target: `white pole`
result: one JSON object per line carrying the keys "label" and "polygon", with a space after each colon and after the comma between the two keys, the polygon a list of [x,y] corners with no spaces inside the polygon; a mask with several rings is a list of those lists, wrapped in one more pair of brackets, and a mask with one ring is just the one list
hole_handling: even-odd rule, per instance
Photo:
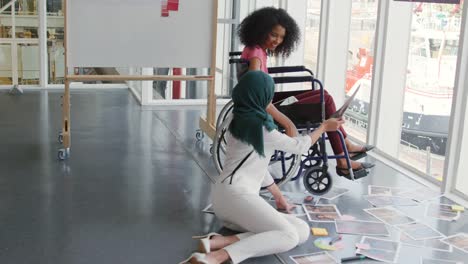
{"label": "white pole", "polygon": [[46,8],[46,0],[38,0],[38,8],[39,26],[38,37],[39,43],[40,63],[39,86],[45,88],[48,83],[48,60],[47,43],[47,39]]}
{"label": "white pole", "polygon": [[12,12],[11,11],[12,21],[12,44],[11,48],[12,68],[12,81],[13,87],[18,84],[18,58],[16,34],[16,19],[15,8],[16,4],[14,3],[13,3],[11,8]]}

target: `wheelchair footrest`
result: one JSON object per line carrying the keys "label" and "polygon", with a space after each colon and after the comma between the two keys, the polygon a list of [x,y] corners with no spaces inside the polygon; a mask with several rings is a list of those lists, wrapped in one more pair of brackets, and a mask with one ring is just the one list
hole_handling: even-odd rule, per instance
{"label": "wheelchair footrest", "polygon": [[[361,170],[353,171],[354,176],[354,180],[355,180],[365,177],[368,175],[368,171],[365,169],[359,169]],[[349,180],[353,180],[351,177],[350,173],[343,173],[343,170],[337,169],[337,174],[340,176],[344,177]]]}

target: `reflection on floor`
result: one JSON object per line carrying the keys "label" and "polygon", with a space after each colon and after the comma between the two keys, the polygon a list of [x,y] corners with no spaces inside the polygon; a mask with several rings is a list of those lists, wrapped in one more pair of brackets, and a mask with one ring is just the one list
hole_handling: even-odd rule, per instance
{"label": "reflection on floor", "polygon": [[[195,136],[199,116],[205,113],[204,109],[154,110],[140,107],[126,90],[73,92],[72,97],[72,147],[70,159],[64,162],[56,161],[57,150],[60,146],[56,141],[61,123],[60,94],[52,92],[27,92],[19,97],[0,93],[0,227],[0,263],[176,263],[189,255],[196,247],[196,241],[191,240],[190,236],[219,230],[222,224],[212,215],[200,212],[209,202],[210,182],[217,177],[209,152],[210,141],[206,138],[197,143]],[[350,189],[348,193],[331,201],[343,214],[366,220],[376,220],[362,210],[371,206],[364,198],[369,184],[396,187],[416,188],[420,185],[376,160],[377,165],[369,177],[354,183],[335,176],[335,185]],[[424,217],[424,206],[397,207],[402,211],[448,235],[468,230],[466,213],[456,222],[438,221]],[[452,253],[433,251],[423,248],[402,246],[399,263],[419,263],[420,256],[442,259],[463,260],[468,255],[456,249]],[[321,251],[313,245],[316,237],[311,236],[307,243],[287,253],[248,260],[244,263],[292,263],[288,255]],[[330,252],[336,259],[354,255],[354,245],[361,237],[354,235],[343,235],[344,250]],[[285,186],[286,191],[303,191],[302,181],[294,181]],[[309,222],[312,227],[325,227],[333,236],[334,224]],[[392,238],[396,238],[396,232],[392,229]]]}

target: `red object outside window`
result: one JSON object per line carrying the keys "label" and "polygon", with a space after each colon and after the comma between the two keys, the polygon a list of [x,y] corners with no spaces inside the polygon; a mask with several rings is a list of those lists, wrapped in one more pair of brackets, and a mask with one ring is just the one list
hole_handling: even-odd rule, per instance
{"label": "red object outside window", "polygon": [[[172,99],[180,99],[181,97],[181,81],[173,81],[172,95]],[[182,69],[180,68],[173,68],[173,74],[174,76],[179,75],[181,75],[182,71]]]}

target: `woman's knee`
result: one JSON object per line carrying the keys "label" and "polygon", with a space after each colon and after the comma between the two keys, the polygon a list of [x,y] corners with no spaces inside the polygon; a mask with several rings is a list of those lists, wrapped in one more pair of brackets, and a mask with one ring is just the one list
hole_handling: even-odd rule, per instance
{"label": "woman's knee", "polygon": [[298,243],[298,244],[302,244],[306,242],[308,240],[310,233],[309,228],[310,228],[308,224],[306,222],[299,219],[300,220],[297,225]]}
{"label": "woman's knee", "polygon": [[283,239],[282,239],[288,246],[283,250],[287,251],[295,247],[300,244],[300,239],[301,239],[297,231],[298,230],[296,230],[292,228],[288,228],[288,229],[281,230]]}
{"label": "woman's knee", "polygon": [[325,102],[327,103],[334,104],[334,100],[333,98],[330,94],[326,93],[325,95],[324,93]]}
{"label": "woman's knee", "polygon": [[287,219],[294,228],[294,230],[297,236],[297,244],[301,244],[307,241],[309,237],[310,233],[310,228],[307,222],[299,218],[288,215],[289,216],[286,216]]}

